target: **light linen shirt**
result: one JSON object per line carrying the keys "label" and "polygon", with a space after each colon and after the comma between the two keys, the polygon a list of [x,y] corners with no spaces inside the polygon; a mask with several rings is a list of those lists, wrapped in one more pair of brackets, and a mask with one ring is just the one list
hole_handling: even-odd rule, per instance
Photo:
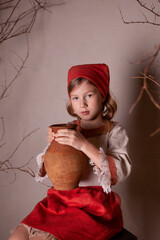
{"label": "light linen shirt", "polygon": [[[95,165],[91,158],[89,161],[88,167],[85,172],[83,177],[79,185],[81,186],[92,185],[101,185],[105,192],[111,192],[111,186],[123,181],[128,177],[131,171],[131,161],[129,157],[128,150],[129,139],[125,130],[119,123],[113,121],[113,126],[111,131],[106,133],[87,138],[89,142],[95,145],[99,150],[101,154],[100,164],[100,168]],[[40,153],[37,157],[38,170],[35,179],[37,181],[42,181],[49,176],[46,175],[40,178],[39,171],[42,166],[45,153],[48,147],[48,145],[41,154]]]}

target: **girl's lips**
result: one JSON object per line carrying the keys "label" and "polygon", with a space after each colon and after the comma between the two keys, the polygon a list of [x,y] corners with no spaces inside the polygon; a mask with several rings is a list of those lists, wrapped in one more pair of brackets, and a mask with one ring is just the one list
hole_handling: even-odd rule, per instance
{"label": "girl's lips", "polygon": [[83,115],[88,115],[89,113],[89,111],[85,111],[81,112]]}

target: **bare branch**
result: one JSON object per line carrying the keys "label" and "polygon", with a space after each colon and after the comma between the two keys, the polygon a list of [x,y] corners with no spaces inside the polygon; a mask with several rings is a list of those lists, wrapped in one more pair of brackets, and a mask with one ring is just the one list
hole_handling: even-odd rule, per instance
{"label": "bare branch", "polygon": [[[155,99],[149,90],[149,88],[147,84],[147,80],[149,80],[151,81],[159,87],[160,87],[160,85],[156,80],[154,77],[149,74],[149,71],[152,65],[155,61],[160,51],[160,45],[159,45],[155,47],[156,50],[154,54],[153,54],[147,58],[145,53],[145,59],[144,57],[137,62],[140,63],[141,63],[145,61],[149,60],[148,64],[145,67],[143,72],[141,72],[141,76],[133,77],[135,79],[141,79],[143,80],[143,84],[140,90],[140,92],[136,100],[131,107],[129,111],[130,115],[131,114],[133,110],[137,105],[140,101],[142,97],[144,92],[146,92],[150,100],[157,109],[160,110],[160,105]],[[159,132],[159,128],[150,135],[151,136],[153,136]]]}
{"label": "bare branch", "polygon": [[[16,173],[14,169],[13,169],[11,164],[8,160],[4,165],[2,169],[2,163],[1,161],[0,168],[0,173],[2,171],[8,173],[7,168],[11,170],[12,170],[13,174],[14,174],[14,178],[12,182],[11,183],[15,182],[16,178]],[[4,166],[5,166],[5,167],[4,168]]]}
{"label": "bare branch", "polygon": [[[0,19],[0,44],[7,40],[25,34],[27,43],[27,50],[24,58],[21,57],[13,51],[12,51],[15,55],[20,61],[20,65],[18,67],[10,58],[9,60],[13,68],[17,72],[13,76],[10,81],[7,81],[6,73],[5,71],[4,82],[1,87],[0,100],[4,99],[9,95],[9,91],[14,83],[21,74],[27,60],[29,56],[29,46],[28,42],[27,33],[30,33],[35,22],[39,11],[41,10],[46,11],[50,13],[49,9],[54,6],[60,6],[65,3],[51,4],[50,5],[48,0],[9,0],[5,1],[0,1],[0,12],[2,17]],[[20,166],[12,162],[12,160],[19,149],[25,140],[40,128],[38,128],[26,135],[24,135],[22,139],[18,144],[10,155],[4,160],[0,162],[0,172],[8,173],[11,170],[14,176],[13,183],[16,179],[17,171],[20,171],[28,174],[33,177],[35,176],[34,172],[29,166],[30,162],[32,158],[25,164]],[[0,117],[0,122],[2,126],[2,130],[0,134],[0,148],[2,148],[5,144],[3,141],[5,134],[5,122],[3,117]]]}
{"label": "bare branch", "polygon": [[28,39],[26,35],[27,43],[27,50],[25,58],[23,59],[19,57],[20,58],[22,62],[20,67],[19,68],[18,70],[17,68],[17,72],[16,74],[8,85],[6,86],[5,87],[1,95],[0,96],[0,100],[5,97],[5,95],[7,91],[19,76],[22,71],[27,60],[29,55],[29,48]]}
{"label": "bare branch", "polygon": [[[0,10],[3,10],[9,7],[10,7],[10,5],[8,6],[7,4],[10,4],[14,1],[12,0],[7,0],[9,1],[1,2],[0,3]],[[7,6],[6,7],[6,5],[7,5]]]}
{"label": "bare branch", "polygon": [[2,162],[2,165],[9,161],[14,155],[17,151],[22,143],[31,135],[39,129],[40,128],[38,128],[34,130],[22,138],[22,139],[12,153],[7,159]]}
{"label": "bare branch", "polygon": [[[46,0],[41,1],[37,0],[28,1],[30,5],[29,9],[25,10],[22,7],[23,3],[21,2],[24,0],[20,0],[16,1],[14,0],[12,1],[7,1],[8,4],[0,4],[0,11],[4,11],[7,10],[6,15],[8,14],[8,8],[11,8],[12,10],[8,17],[5,21],[0,23],[1,30],[0,31],[0,43],[7,40],[26,33],[30,33],[31,30],[37,17],[38,12],[42,9],[43,10],[47,11],[50,13],[52,12],[48,9],[54,6],[60,6],[65,3],[53,4],[48,4],[48,1]],[[17,11],[18,6],[19,7],[19,11]]]}
{"label": "bare branch", "polygon": [[151,101],[156,108],[160,110],[160,105],[157,103],[148,89],[147,87],[145,90],[149,97]]}
{"label": "bare branch", "polygon": [[18,0],[18,1],[14,6],[8,18],[5,22],[5,23],[0,25],[2,25],[1,33],[3,33],[10,20],[13,15],[13,14],[15,11],[15,10],[18,6],[21,0]]}
{"label": "bare branch", "polygon": [[144,87],[142,87],[138,96],[136,100],[131,107],[129,111],[130,115],[136,106],[140,101],[143,95],[144,91]]}
{"label": "bare branch", "polygon": [[[155,53],[148,57],[148,58],[150,61],[146,66],[144,70],[145,71],[140,74],[143,76],[138,76],[133,78],[139,79],[143,79],[143,85],[137,98],[137,99],[130,109],[129,112],[130,113],[132,113],[133,110],[140,100],[145,90],[148,95],[150,99],[157,109],[160,109],[160,105],[157,103],[148,89],[147,83],[147,79],[151,80],[153,82],[158,86],[160,87],[160,84],[156,81],[155,80],[151,75],[148,75],[148,72],[151,66],[155,60],[158,55],[160,51],[160,45],[159,45],[154,48],[157,48]],[[142,63],[144,61],[144,57],[143,59],[141,59],[137,62]],[[147,60],[146,58],[145,60]],[[146,54],[145,55],[146,57]]]}
{"label": "bare branch", "polygon": [[160,131],[160,127],[149,135],[151,136],[149,137],[152,137],[159,133]]}
{"label": "bare branch", "polygon": [[[155,45],[154,48],[148,49],[142,56],[139,60],[135,62],[131,61],[130,62],[130,63],[139,65],[140,64],[144,62],[149,61],[153,56],[153,50],[154,52],[156,48],[157,50],[158,51],[154,54],[158,55],[159,53],[160,43],[159,45]],[[148,56],[148,54],[150,54],[151,52],[151,56]]]}
{"label": "bare branch", "polygon": [[39,129],[38,127],[37,129],[36,129],[32,131],[28,134],[23,137],[9,157],[5,160],[0,162],[0,172],[4,172],[8,173],[8,171],[12,171],[14,175],[14,178],[12,182],[14,182],[16,179],[16,171],[20,171],[28,174],[33,177],[35,177],[35,173],[34,172],[29,166],[30,162],[33,158],[33,157],[29,159],[30,160],[26,163],[20,166],[14,166],[12,162],[11,164],[11,159],[13,158],[15,154],[19,149],[21,145],[25,140]]}
{"label": "bare branch", "polygon": [[53,185],[49,185],[43,182],[39,182],[39,184],[41,184],[47,187],[51,188]]}
{"label": "bare branch", "polygon": [[[160,51],[160,43],[159,45],[154,48],[155,49],[150,49],[143,55],[141,59],[140,59],[134,64],[140,64],[145,62],[146,66],[144,67],[144,71],[140,73],[142,75],[138,76],[132,78],[136,79],[140,79],[143,80],[143,83],[139,93],[138,96],[133,104],[130,109],[129,111],[130,115],[140,101],[145,91],[150,100],[157,109],[160,110],[160,104],[156,101],[155,97],[151,92],[149,88],[151,87],[147,84],[147,81],[150,81],[160,88],[160,84],[156,80],[156,78],[149,74],[152,65],[155,61]],[[119,10],[122,20],[125,24],[150,24],[156,26],[160,26],[160,15],[158,7],[160,6],[156,5],[152,2],[150,5],[145,2],[144,4],[141,0],[136,0],[136,1],[139,5],[141,7],[140,11],[144,19],[145,20],[137,21],[126,21],[119,6]],[[159,127],[157,130],[153,132],[150,136],[153,136],[160,132],[160,131]],[[149,17],[152,17],[153,20],[149,20]],[[158,0],[158,3],[160,3],[160,0]],[[148,54],[151,53],[149,57]],[[155,51],[154,55],[153,51]]]}
{"label": "bare branch", "polygon": [[141,71],[142,77],[137,77],[140,78],[144,79],[144,77],[147,77],[145,78],[151,81],[159,87],[160,87],[160,85],[156,80],[155,82],[155,78],[153,76],[149,75],[150,76],[145,76],[144,73],[142,72]]}
{"label": "bare branch", "polygon": [[1,148],[6,144],[4,143],[2,144],[0,144],[0,148]]}
{"label": "bare branch", "polygon": [[[31,160],[32,158],[33,160],[33,156],[27,163],[21,166],[15,167],[15,166],[13,167],[9,161],[5,162],[5,167],[2,168],[3,164],[2,162],[2,165],[0,169],[0,171],[4,171],[13,170],[11,171],[16,170],[21,171],[27,173],[33,177],[35,177],[35,174],[31,168],[29,166],[26,170],[25,167],[28,166]],[[7,164],[8,162],[8,166]]]}
{"label": "bare branch", "polygon": [[5,128],[4,119],[5,118],[1,117],[0,118],[2,125],[2,133],[1,137],[0,142],[2,142],[5,134]]}
{"label": "bare branch", "polygon": [[17,172],[18,171],[26,173],[30,175],[31,177],[35,177],[35,173],[34,172],[29,166],[29,164],[30,162],[33,157],[27,162],[27,163],[21,166],[15,167],[13,167],[11,163],[8,160],[4,165],[4,167],[1,161],[0,168],[0,172],[3,172],[1,171],[8,173],[8,170],[9,172],[11,169],[12,173],[13,171],[14,177],[11,183],[14,183],[16,179],[17,175],[16,171]]}
{"label": "bare branch", "polygon": [[140,6],[148,12],[152,14],[154,17],[154,21],[148,20],[147,16],[145,16],[147,15],[143,13],[145,12],[140,11],[142,14],[145,20],[137,21],[126,21],[123,16],[122,12],[119,6],[117,7],[119,7],[119,11],[122,19],[125,24],[149,24],[157,26],[160,26],[160,23],[157,22],[157,19],[160,20],[160,15],[159,13],[155,11],[155,6],[151,7],[152,8],[147,7],[146,3],[142,3],[141,1],[137,0],[136,0]]}
{"label": "bare branch", "polygon": [[147,7],[145,3],[144,5],[141,1],[137,0],[137,1],[140,6],[148,11],[158,17],[160,17],[160,14],[159,13],[154,11],[155,7],[154,5],[152,8]]}

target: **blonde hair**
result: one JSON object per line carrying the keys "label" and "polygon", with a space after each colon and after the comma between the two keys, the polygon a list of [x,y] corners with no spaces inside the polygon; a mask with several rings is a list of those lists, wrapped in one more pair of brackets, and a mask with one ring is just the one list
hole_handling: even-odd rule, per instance
{"label": "blonde hair", "polygon": [[[117,104],[113,97],[111,95],[110,90],[104,102],[103,103],[103,118],[106,119],[111,120],[115,114],[117,110]],[[69,83],[68,90],[69,96],[70,94],[77,85],[78,87],[81,83],[86,82],[95,86],[96,88],[97,86],[89,80],[85,78],[81,77],[79,77],[74,79]],[[67,110],[70,115],[74,117],[78,117],[74,112],[70,99],[69,102],[67,104]]]}

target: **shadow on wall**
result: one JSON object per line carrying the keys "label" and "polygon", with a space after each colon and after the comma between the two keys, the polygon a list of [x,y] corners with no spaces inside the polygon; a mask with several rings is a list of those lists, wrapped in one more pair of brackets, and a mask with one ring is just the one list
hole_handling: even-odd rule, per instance
{"label": "shadow on wall", "polygon": [[[158,110],[154,106],[151,102],[147,94],[145,92],[142,98],[130,116],[129,128],[130,144],[130,153],[133,164],[132,174],[128,180],[128,207],[130,211],[131,218],[136,226],[133,227],[138,230],[140,234],[139,239],[152,240],[158,240],[160,235],[159,225],[160,219],[160,153],[160,133],[152,137],[149,135],[159,127],[160,119],[160,115]],[[137,94],[139,90],[142,86],[140,81],[138,80],[133,84],[138,85]],[[157,92],[160,89],[156,89]],[[135,98],[133,101],[137,99]]]}

